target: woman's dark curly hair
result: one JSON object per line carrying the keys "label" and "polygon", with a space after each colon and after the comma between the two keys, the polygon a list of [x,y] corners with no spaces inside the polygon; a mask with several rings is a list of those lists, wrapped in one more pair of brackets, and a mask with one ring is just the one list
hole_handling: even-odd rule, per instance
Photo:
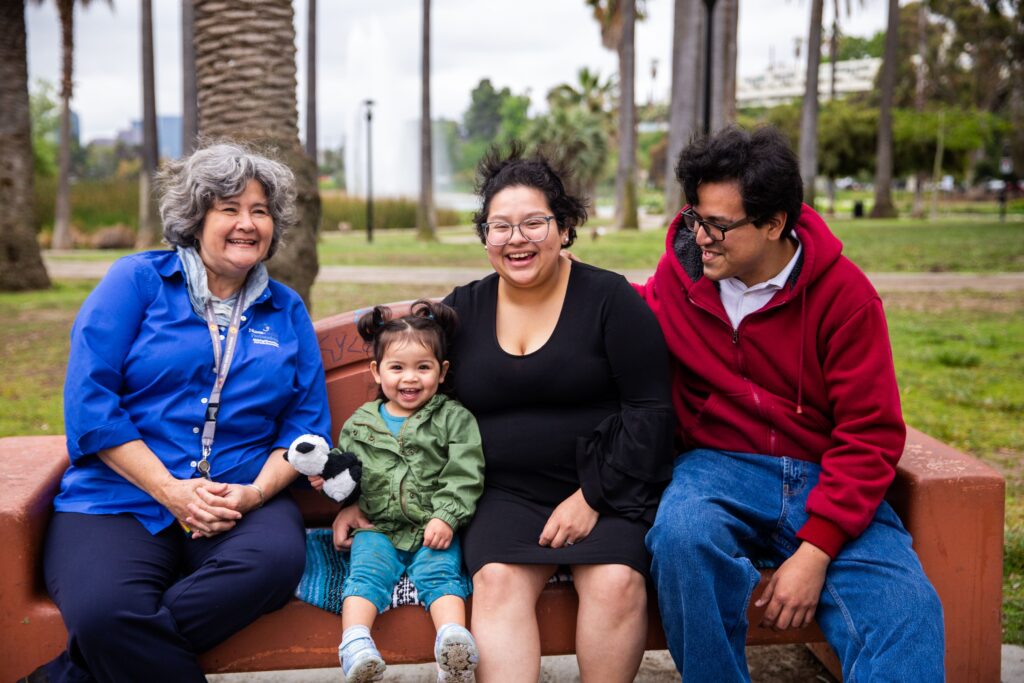
{"label": "woman's dark curly hair", "polygon": [[692,206],[698,203],[697,189],[701,183],[734,181],[738,183],[746,215],[756,219],[755,225],[761,225],[768,218],[780,211],[787,213],[783,236],[788,236],[799,218],[802,208],[803,188],[798,161],[784,136],[774,127],[764,126],[750,133],[732,125],[717,133],[694,140],[680,154],[676,168],[676,176],[683,190],[686,202]]}
{"label": "woman's dark curly hair", "polygon": [[[378,305],[368,313],[361,316],[357,322],[357,331],[361,337],[372,350],[373,358],[379,366],[388,347],[396,341],[416,341],[432,351],[440,365],[446,360],[450,342],[453,338],[458,326],[458,318],[454,309],[442,303],[419,299],[411,305],[409,314],[398,318],[392,318],[392,311],[386,306]],[[385,398],[380,389],[378,398]]]}
{"label": "woman's dark curly hair", "polygon": [[576,238],[576,228],[584,223],[588,217],[586,200],[569,192],[565,186],[571,185],[572,173],[552,157],[538,151],[526,157],[523,144],[514,140],[506,153],[499,145],[492,146],[478,164],[476,193],[482,200],[481,209],[473,215],[473,219],[480,241],[486,245],[485,229],[491,201],[497,193],[509,187],[519,186],[537,189],[545,195],[549,207],[555,218],[559,231],[568,238],[563,247],[571,246]]}

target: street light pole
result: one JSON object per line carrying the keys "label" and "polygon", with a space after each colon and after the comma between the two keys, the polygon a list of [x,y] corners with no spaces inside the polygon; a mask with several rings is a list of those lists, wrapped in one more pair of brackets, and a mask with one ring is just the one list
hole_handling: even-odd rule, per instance
{"label": "street light pole", "polygon": [[366,210],[367,230],[367,242],[373,242],[373,205],[372,162],[372,109],[374,102],[371,98],[364,101],[366,109],[367,133],[367,206]]}
{"label": "street light pole", "polygon": [[712,80],[714,51],[713,50],[713,19],[716,0],[704,0],[706,11],[705,42],[704,97],[704,113],[703,131],[706,136],[711,133]]}

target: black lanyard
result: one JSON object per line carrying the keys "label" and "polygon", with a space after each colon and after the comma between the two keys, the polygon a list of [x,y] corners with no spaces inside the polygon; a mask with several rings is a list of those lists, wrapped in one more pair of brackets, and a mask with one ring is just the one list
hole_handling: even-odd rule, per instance
{"label": "black lanyard", "polygon": [[222,355],[218,326],[212,303],[208,301],[204,312],[212,342],[214,357],[214,368],[217,374],[207,405],[201,441],[202,445],[201,459],[195,463],[197,473],[209,480],[211,466],[209,461],[215,436],[217,416],[220,406],[221,393],[229,371],[237,343],[245,291],[243,285],[233,306]]}

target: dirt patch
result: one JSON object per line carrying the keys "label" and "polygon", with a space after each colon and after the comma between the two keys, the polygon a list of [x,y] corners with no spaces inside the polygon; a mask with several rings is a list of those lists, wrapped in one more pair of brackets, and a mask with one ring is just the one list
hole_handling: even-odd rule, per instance
{"label": "dirt patch", "polygon": [[971,291],[947,292],[921,292],[889,290],[880,293],[886,308],[890,310],[905,310],[917,312],[931,312],[938,313],[959,310],[969,310],[1011,315],[1024,312],[1024,292],[993,292]]}

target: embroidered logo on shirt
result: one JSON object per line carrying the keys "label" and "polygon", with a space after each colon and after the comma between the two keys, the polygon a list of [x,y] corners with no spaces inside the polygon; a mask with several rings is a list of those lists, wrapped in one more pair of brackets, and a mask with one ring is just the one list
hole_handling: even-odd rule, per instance
{"label": "embroidered logo on shirt", "polygon": [[269,325],[265,325],[261,328],[256,326],[249,327],[250,337],[253,343],[259,345],[272,346],[270,347],[279,348],[279,340],[276,334]]}

